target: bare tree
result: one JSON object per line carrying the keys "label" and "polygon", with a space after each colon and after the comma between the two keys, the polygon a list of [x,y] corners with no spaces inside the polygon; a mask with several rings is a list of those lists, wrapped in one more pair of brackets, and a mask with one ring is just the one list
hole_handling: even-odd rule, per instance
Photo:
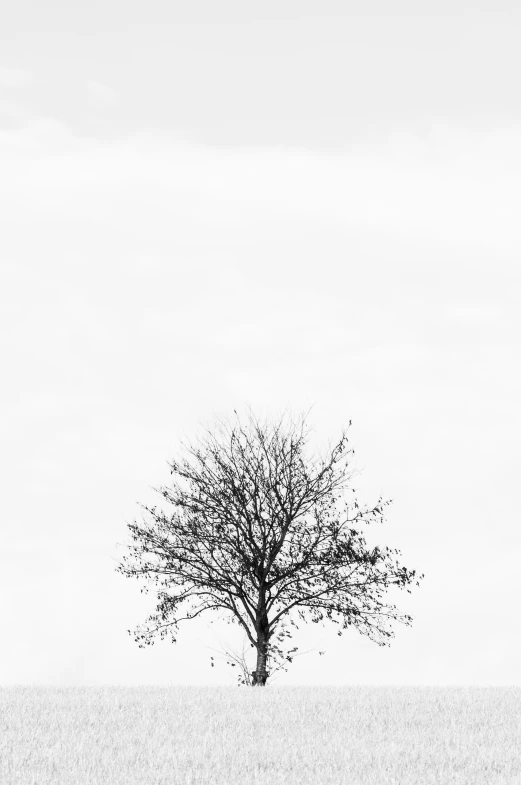
{"label": "bare tree", "polygon": [[[360,506],[357,501],[347,502],[344,497],[354,473],[348,469],[353,450],[347,448],[347,431],[323,460],[310,459],[304,454],[307,441],[306,416],[287,426],[283,415],[276,425],[261,424],[250,410],[245,426],[236,411],[235,424],[220,422],[215,434],[208,430],[197,446],[184,445],[189,457],[171,462],[172,485],[157,490],[169,507],[168,511],[142,505],[143,524],[127,524],[136,545],[130,545],[131,557],[124,557],[116,570],[129,577],[144,577],[154,584],[159,604],[143,626],[133,633],[140,646],[150,645],[156,632],[162,640],[169,633],[174,643],[179,621],[194,618],[206,610],[224,610],[231,621],[240,624],[257,653],[256,669],[252,674],[252,686],[264,686],[269,675],[268,658],[283,651],[273,642],[285,619],[298,629],[290,613],[295,610],[302,621],[343,623],[338,635],[351,626],[383,647],[394,635],[389,625],[394,621],[410,625],[413,618],[384,603],[381,596],[392,584],[403,589],[412,584],[417,574],[392,559],[401,551],[377,547],[370,549],[358,527],[384,518],[385,502],[380,498],[375,507]],[[183,617],[179,609],[186,601],[191,609]]]}

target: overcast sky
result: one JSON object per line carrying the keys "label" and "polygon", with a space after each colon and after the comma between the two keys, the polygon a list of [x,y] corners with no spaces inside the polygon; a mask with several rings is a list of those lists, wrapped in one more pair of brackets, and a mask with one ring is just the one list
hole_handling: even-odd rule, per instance
{"label": "overcast sky", "polygon": [[520,684],[519,563],[520,324],[521,14],[515,2],[262,2],[27,2],[19,1],[4,10],[0,30],[0,337],[2,352],[0,614],[5,643],[0,647],[0,684],[234,684],[236,674],[223,662],[210,669],[211,647],[242,647],[243,633],[208,613],[180,626],[179,640],[141,650],[126,631],[137,627],[155,607],[153,596],[115,572],[138,502],[154,502],[153,487],[169,482],[168,460],[180,454],[180,441],[249,404],[260,416],[308,410],[318,451],[337,439],[350,419],[360,501],[393,500],[386,523],[373,532],[374,540],[402,550],[402,563],[426,574],[421,588],[389,597],[415,620],[411,629],[397,625],[391,648],[381,648],[354,632],[337,637],[337,626],[302,628],[291,644],[315,650],[297,659],[273,684]]}

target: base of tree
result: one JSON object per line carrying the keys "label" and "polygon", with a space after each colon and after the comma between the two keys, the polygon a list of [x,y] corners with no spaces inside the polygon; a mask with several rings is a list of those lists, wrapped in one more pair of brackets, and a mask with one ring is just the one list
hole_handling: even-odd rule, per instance
{"label": "base of tree", "polygon": [[261,673],[257,673],[257,671],[253,671],[251,675],[252,675],[252,686],[265,686],[268,676],[267,672]]}

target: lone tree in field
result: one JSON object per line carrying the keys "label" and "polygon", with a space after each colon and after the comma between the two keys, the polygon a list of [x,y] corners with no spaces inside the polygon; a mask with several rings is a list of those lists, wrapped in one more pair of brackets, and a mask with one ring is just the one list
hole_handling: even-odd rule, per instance
{"label": "lone tree in field", "polygon": [[[157,490],[168,506],[165,510],[142,505],[144,525],[128,524],[135,545],[128,546],[134,560],[124,557],[116,570],[129,577],[143,576],[157,585],[157,611],[133,634],[141,647],[150,643],[157,632],[162,639],[170,633],[173,643],[178,623],[212,609],[223,609],[244,629],[257,657],[251,685],[264,686],[269,675],[267,664],[271,655],[284,653],[273,641],[290,635],[284,621],[298,627],[288,614],[295,609],[301,620],[343,622],[339,635],[351,625],[383,647],[394,634],[389,626],[392,620],[410,625],[413,619],[381,601],[385,590],[393,584],[402,589],[412,584],[417,574],[392,559],[399,550],[369,548],[358,527],[384,518],[384,507],[391,503],[380,500],[372,509],[343,499],[354,472],[347,471],[352,450],[348,448],[346,431],[325,460],[311,460],[304,455],[307,440],[306,419],[286,427],[283,416],[275,426],[260,424],[251,411],[244,426],[236,413],[236,423],[221,424],[215,435],[208,431],[197,447],[187,446],[188,458],[171,462],[172,485]],[[182,617],[180,607],[188,602],[190,611]]]}

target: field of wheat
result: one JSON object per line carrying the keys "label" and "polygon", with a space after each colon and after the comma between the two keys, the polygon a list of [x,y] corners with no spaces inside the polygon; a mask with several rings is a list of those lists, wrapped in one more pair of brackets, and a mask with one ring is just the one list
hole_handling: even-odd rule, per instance
{"label": "field of wheat", "polygon": [[0,782],[4,785],[263,785],[426,785],[521,785],[521,688],[349,687],[113,687],[0,687]]}

